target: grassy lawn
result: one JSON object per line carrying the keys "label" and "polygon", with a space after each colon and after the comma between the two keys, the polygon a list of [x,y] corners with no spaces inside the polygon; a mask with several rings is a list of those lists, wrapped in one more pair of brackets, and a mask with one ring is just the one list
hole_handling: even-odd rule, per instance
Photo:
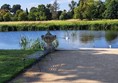
{"label": "grassy lawn", "polygon": [[[0,83],[6,82],[5,81],[10,79],[14,76],[18,74],[18,72],[22,71],[24,68],[24,63],[23,59],[28,55],[33,53],[36,52],[31,50],[31,51],[16,50],[0,50]],[[26,60],[25,63],[25,67],[33,63],[35,60],[33,60],[29,59],[31,60]]]}

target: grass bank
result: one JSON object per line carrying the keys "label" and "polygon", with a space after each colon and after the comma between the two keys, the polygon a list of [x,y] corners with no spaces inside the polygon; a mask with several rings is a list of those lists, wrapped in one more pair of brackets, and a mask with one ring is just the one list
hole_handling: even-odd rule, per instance
{"label": "grass bank", "polygon": [[0,83],[3,83],[9,80],[13,77],[17,75],[18,73],[24,69],[24,67],[26,67],[32,64],[35,60],[32,59],[28,60],[25,61],[25,65],[23,59],[28,55],[33,53],[36,52],[32,50],[30,51],[16,50],[0,50]]}
{"label": "grass bank", "polygon": [[72,20],[58,21],[60,20],[46,21],[27,21],[11,22],[0,22],[0,31],[32,31],[45,30],[49,30],[47,29],[54,30],[74,30],[72,29],[79,30],[118,30],[118,21],[117,19],[115,20],[100,20],[88,21]]}

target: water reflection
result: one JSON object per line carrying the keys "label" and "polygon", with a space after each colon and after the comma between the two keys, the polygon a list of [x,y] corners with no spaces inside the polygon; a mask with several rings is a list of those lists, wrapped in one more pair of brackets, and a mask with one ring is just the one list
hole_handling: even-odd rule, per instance
{"label": "water reflection", "polygon": [[[104,31],[89,31],[85,30],[87,31],[71,30],[72,31],[67,30],[65,31],[52,31],[50,32],[54,35],[58,35],[57,36],[59,43],[58,49],[70,49],[74,50],[72,49],[87,48],[108,48],[108,47],[110,44],[112,48],[118,48],[118,33],[116,32],[106,31],[108,32]],[[0,49],[20,49],[19,42],[21,35],[24,35],[30,39],[34,39],[39,38],[41,39],[41,35],[45,35],[46,33],[46,31],[31,31],[29,32],[0,32]]]}
{"label": "water reflection", "polygon": [[105,35],[105,38],[108,43],[110,43],[114,41],[118,36],[117,32],[113,31],[107,31]]}
{"label": "water reflection", "polygon": [[71,39],[73,43],[77,41],[78,39],[77,35],[77,31],[72,31],[71,34]]}
{"label": "water reflection", "polygon": [[93,42],[94,41],[94,37],[96,37],[92,34],[90,33],[88,34],[84,33],[80,35],[80,41],[83,43]]}

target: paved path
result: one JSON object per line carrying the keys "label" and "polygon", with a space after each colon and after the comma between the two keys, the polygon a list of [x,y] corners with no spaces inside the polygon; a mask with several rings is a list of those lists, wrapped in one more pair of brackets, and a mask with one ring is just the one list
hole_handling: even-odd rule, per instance
{"label": "paved path", "polygon": [[47,56],[41,61],[37,64],[33,66],[24,73],[15,78],[11,83],[66,83],[64,82],[69,83],[118,83],[118,50],[114,49],[114,50],[109,49],[111,50],[102,49],[104,50],[99,49],[101,50],[89,50],[71,51],[57,51]]}

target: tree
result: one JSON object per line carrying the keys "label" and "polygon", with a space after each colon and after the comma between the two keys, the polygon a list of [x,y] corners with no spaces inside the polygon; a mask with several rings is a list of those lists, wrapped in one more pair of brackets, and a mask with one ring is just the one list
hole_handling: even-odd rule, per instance
{"label": "tree", "polygon": [[46,13],[46,9],[45,5],[41,4],[43,5],[38,5],[38,9],[39,17],[40,20],[46,20],[47,18]]}
{"label": "tree", "polygon": [[3,21],[3,16],[10,11],[2,9],[1,9],[0,10],[0,21]]}
{"label": "tree", "polygon": [[58,16],[59,5],[57,1],[58,0],[55,0],[51,7],[52,19],[58,19],[58,17],[57,14]]}
{"label": "tree", "polygon": [[106,9],[104,13],[104,17],[108,19],[117,19],[118,17],[118,1],[116,0],[111,0],[110,3],[109,2],[106,6]]}
{"label": "tree", "polygon": [[78,6],[74,9],[74,18],[80,18],[82,21],[83,17],[83,13],[85,10],[85,4],[86,0],[79,0]]}
{"label": "tree", "polygon": [[70,4],[69,3],[70,11],[71,15],[70,13],[71,17],[72,18],[74,14],[74,8],[76,7],[77,3],[73,0],[72,0]]}
{"label": "tree", "polygon": [[61,14],[63,11],[59,10],[57,16],[58,20],[59,19]]}
{"label": "tree", "polygon": [[15,6],[14,4],[11,10],[12,13],[15,14],[16,14],[17,9],[18,10],[21,10],[21,5],[20,4],[16,4]]}
{"label": "tree", "polygon": [[18,16],[18,20],[21,21],[25,21],[29,18],[27,18],[27,14],[24,12],[20,12]]}
{"label": "tree", "polygon": [[79,6],[75,8],[74,13],[75,14],[74,17],[77,18],[83,19],[87,19],[91,20],[93,18],[94,8],[94,0],[80,0],[79,2]]}
{"label": "tree", "polygon": [[26,13],[28,16],[29,13],[27,7],[26,9]]}
{"label": "tree", "polygon": [[3,21],[3,17],[4,16],[0,15],[0,21]]}
{"label": "tree", "polygon": [[30,12],[34,13],[32,12],[37,12],[39,10],[35,7],[32,7],[30,10]]}
{"label": "tree", "polygon": [[77,19],[78,19],[78,18],[82,20],[83,19],[82,14],[80,11],[80,10],[79,6],[75,8],[74,11],[74,18]]}
{"label": "tree", "polygon": [[17,10],[16,13],[12,19],[14,21],[18,21],[18,17],[21,12],[23,12],[23,10]]}
{"label": "tree", "polygon": [[103,2],[100,0],[96,1],[95,0],[95,5],[94,14],[94,18],[101,19],[103,18],[103,14],[105,10],[105,6]]}
{"label": "tree", "polygon": [[7,13],[3,16],[3,20],[6,21],[11,21],[11,14],[9,12]]}
{"label": "tree", "polygon": [[1,6],[1,10],[2,9],[10,11],[11,7],[9,4],[5,4]]}
{"label": "tree", "polygon": [[47,20],[51,20],[52,18],[51,8],[51,4],[47,4],[46,7],[46,11],[45,9],[46,12]]}
{"label": "tree", "polygon": [[31,21],[36,21],[36,17],[34,13],[30,12],[28,15],[28,19]]}
{"label": "tree", "polygon": [[67,15],[67,13],[65,9],[61,14],[59,18],[60,20],[64,20],[68,18]]}

